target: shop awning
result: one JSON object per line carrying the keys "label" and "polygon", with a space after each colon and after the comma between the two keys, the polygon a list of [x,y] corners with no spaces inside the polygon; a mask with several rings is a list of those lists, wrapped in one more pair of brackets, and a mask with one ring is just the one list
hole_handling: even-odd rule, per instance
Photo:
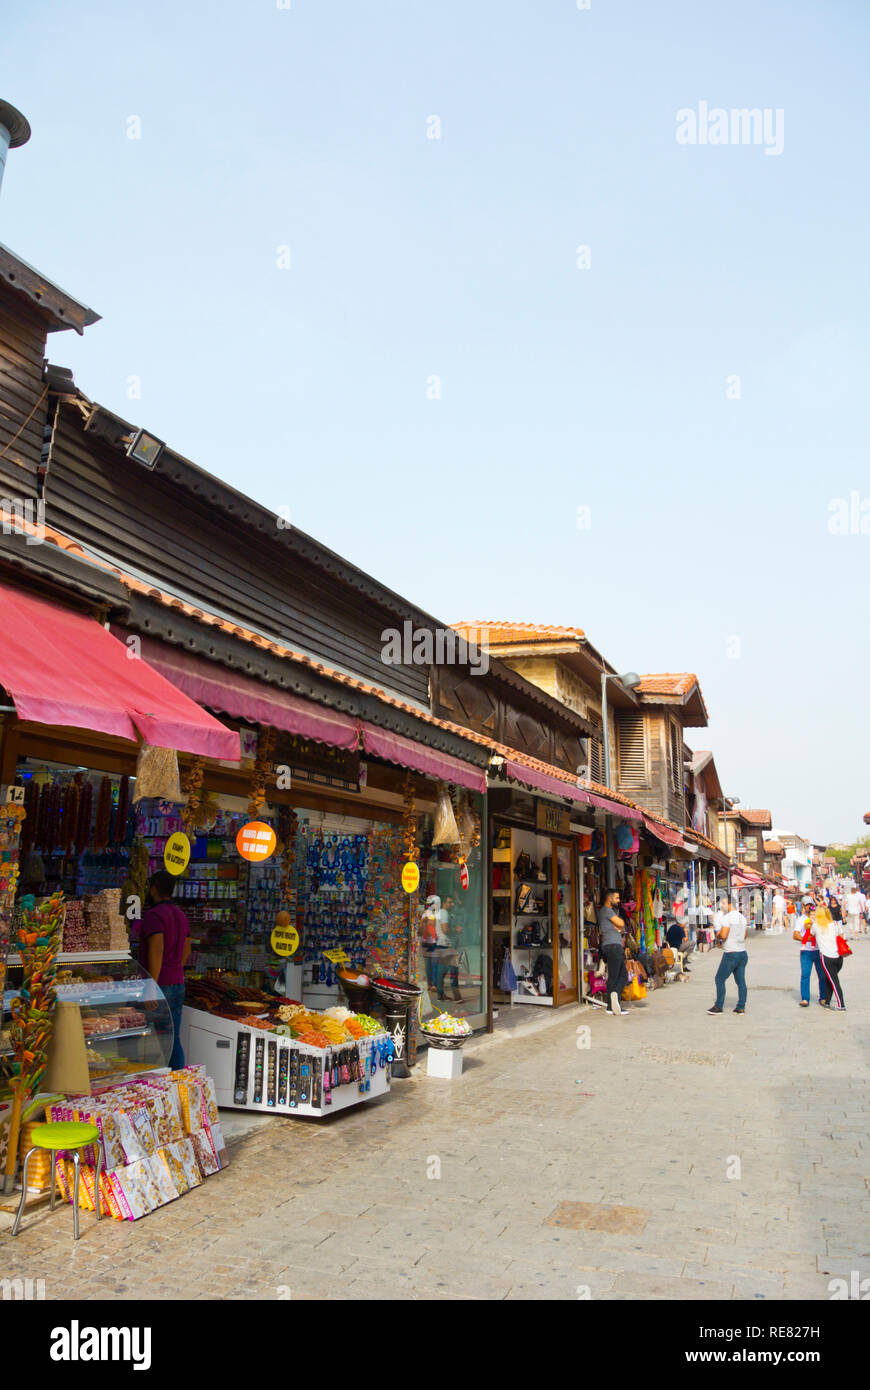
{"label": "shop awning", "polygon": [[141,738],[149,743],[212,758],[239,761],[240,738],[162,676],[143,659],[131,659],[130,650],[95,619],[0,584],[0,683],[8,692],[22,721],[85,729],[137,742]]}
{"label": "shop awning", "polygon": [[383,729],[362,720],[360,724],[365,751],[371,755],[434,778],[450,782],[482,794],[486,792],[486,775],[484,770],[458,758],[423,745],[396,733]]}
{"label": "shop awning", "polygon": [[520,782],[530,788],[569,798],[579,804],[595,806],[611,814],[626,820],[640,820],[642,814],[636,809],[597,795],[572,782],[564,781],[552,775],[507,759],[505,763],[504,773],[507,777]]}
{"label": "shop awning", "polygon": [[268,726],[298,736],[345,750],[355,751],[359,745],[359,721],[355,717],[333,710],[218,665],[194,654],[142,637],[142,656],[173,685],[198,703],[248,723]]}
{"label": "shop awning", "polygon": [[647,830],[664,844],[672,846],[682,846],[684,842],[681,834],[675,830],[660,824],[650,817],[643,815],[643,821]]}

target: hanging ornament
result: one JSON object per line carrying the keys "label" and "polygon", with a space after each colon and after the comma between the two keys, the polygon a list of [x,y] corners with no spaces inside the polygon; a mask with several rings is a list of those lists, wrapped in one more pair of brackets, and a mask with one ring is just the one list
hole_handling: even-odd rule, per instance
{"label": "hanging ornament", "polygon": [[186,833],[190,834],[196,824],[202,795],[202,786],[204,771],[204,758],[197,755],[186,769],[181,779],[181,790],[186,799],[185,803],[180,812],[180,817]]}
{"label": "hanging ornament", "polygon": [[417,830],[418,826],[414,785],[409,775],[402,787],[404,800],[403,811],[403,818],[405,823],[404,838],[406,861],[416,861],[418,852],[417,843]]}
{"label": "hanging ornament", "polygon": [[434,820],[433,845],[457,845],[460,841],[460,835],[449,790],[446,783],[440,781],[437,788]]}
{"label": "hanging ornament", "polygon": [[272,761],[275,745],[275,731],[270,728],[262,729],[258,743],[257,755],[252,769],[248,808],[248,815],[253,820],[257,819],[266,801],[266,788],[272,773]]}

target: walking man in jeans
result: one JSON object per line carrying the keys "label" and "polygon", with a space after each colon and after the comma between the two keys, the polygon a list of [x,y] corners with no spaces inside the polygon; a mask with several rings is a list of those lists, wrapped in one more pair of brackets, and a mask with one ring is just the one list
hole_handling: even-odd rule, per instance
{"label": "walking man in jeans", "polygon": [[745,976],[748,959],[746,944],[747,921],[745,916],[737,910],[733,903],[727,903],[717,935],[719,940],[723,942],[723,955],[715,977],[716,989],[716,1003],[708,1010],[708,1014],[722,1014],[725,1001],[727,980],[734,975],[738,991],[738,1002],[734,1012],[742,1015],[745,1011],[747,989]]}
{"label": "walking man in jeans", "polygon": [[184,967],[190,955],[191,947],[189,922],[183,911],[171,901],[176,880],[167,870],[155,872],[149,881],[150,904],[142,915],[140,938],[140,962],[162,991],[170,1010],[174,1031],[173,1045],[169,1065],[174,1071],[185,1066],[180,1037],[180,1030],[184,997]]}
{"label": "walking man in jeans", "polygon": [[625,1012],[620,1003],[622,991],[629,984],[625,958],[624,931],[625,923],[617,911],[619,896],[615,890],[609,890],[604,897],[603,904],[598,912],[599,942],[600,953],[607,966],[607,1012],[618,1016]]}

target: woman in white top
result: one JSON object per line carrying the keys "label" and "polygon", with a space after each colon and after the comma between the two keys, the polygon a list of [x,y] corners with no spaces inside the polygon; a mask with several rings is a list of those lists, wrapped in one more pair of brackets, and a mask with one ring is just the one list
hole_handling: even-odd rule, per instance
{"label": "woman in white top", "polygon": [[813,915],[813,932],[820,952],[822,965],[826,978],[826,993],[825,1004],[830,1008],[832,998],[836,998],[836,1007],[838,1011],[845,1011],[843,991],[839,976],[843,959],[840,955],[837,942],[838,924],[834,922],[828,908],[818,908]]}

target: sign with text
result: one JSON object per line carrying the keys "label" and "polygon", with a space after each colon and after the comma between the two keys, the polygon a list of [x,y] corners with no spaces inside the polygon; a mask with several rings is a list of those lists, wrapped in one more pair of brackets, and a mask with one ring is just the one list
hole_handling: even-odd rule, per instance
{"label": "sign with text", "polygon": [[571,813],[570,808],[565,808],[549,803],[537,801],[536,821],[537,829],[554,834],[570,834],[571,822]]}
{"label": "sign with text", "polygon": [[236,848],[242,857],[252,862],[261,862],[269,858],[275,851],[277,839],[274,829],[263,821],[251,821],[241,827],[236,836]]}
{"label": "sign with text", "polygon": [[187,835],[180,831],[174,833],[168,838],[164,850],[164,866],[172,874],[178,876],[188,867],[191,853],[191,845]]}
{"label": "sign with text", "polygon": [[410,894],[416,891],[419,885],[420,877],[420,873],[418,865],[413,861],[409,861],[402,867],[401,882],[403,888],[406,893]]}
{"label": "sign with text", "polygon": [[300,939],[298,931],[293,925],[276,925],[271,934],[271,946],[274,953],[279,956],[284,957],[292,956],[299,949]]}

